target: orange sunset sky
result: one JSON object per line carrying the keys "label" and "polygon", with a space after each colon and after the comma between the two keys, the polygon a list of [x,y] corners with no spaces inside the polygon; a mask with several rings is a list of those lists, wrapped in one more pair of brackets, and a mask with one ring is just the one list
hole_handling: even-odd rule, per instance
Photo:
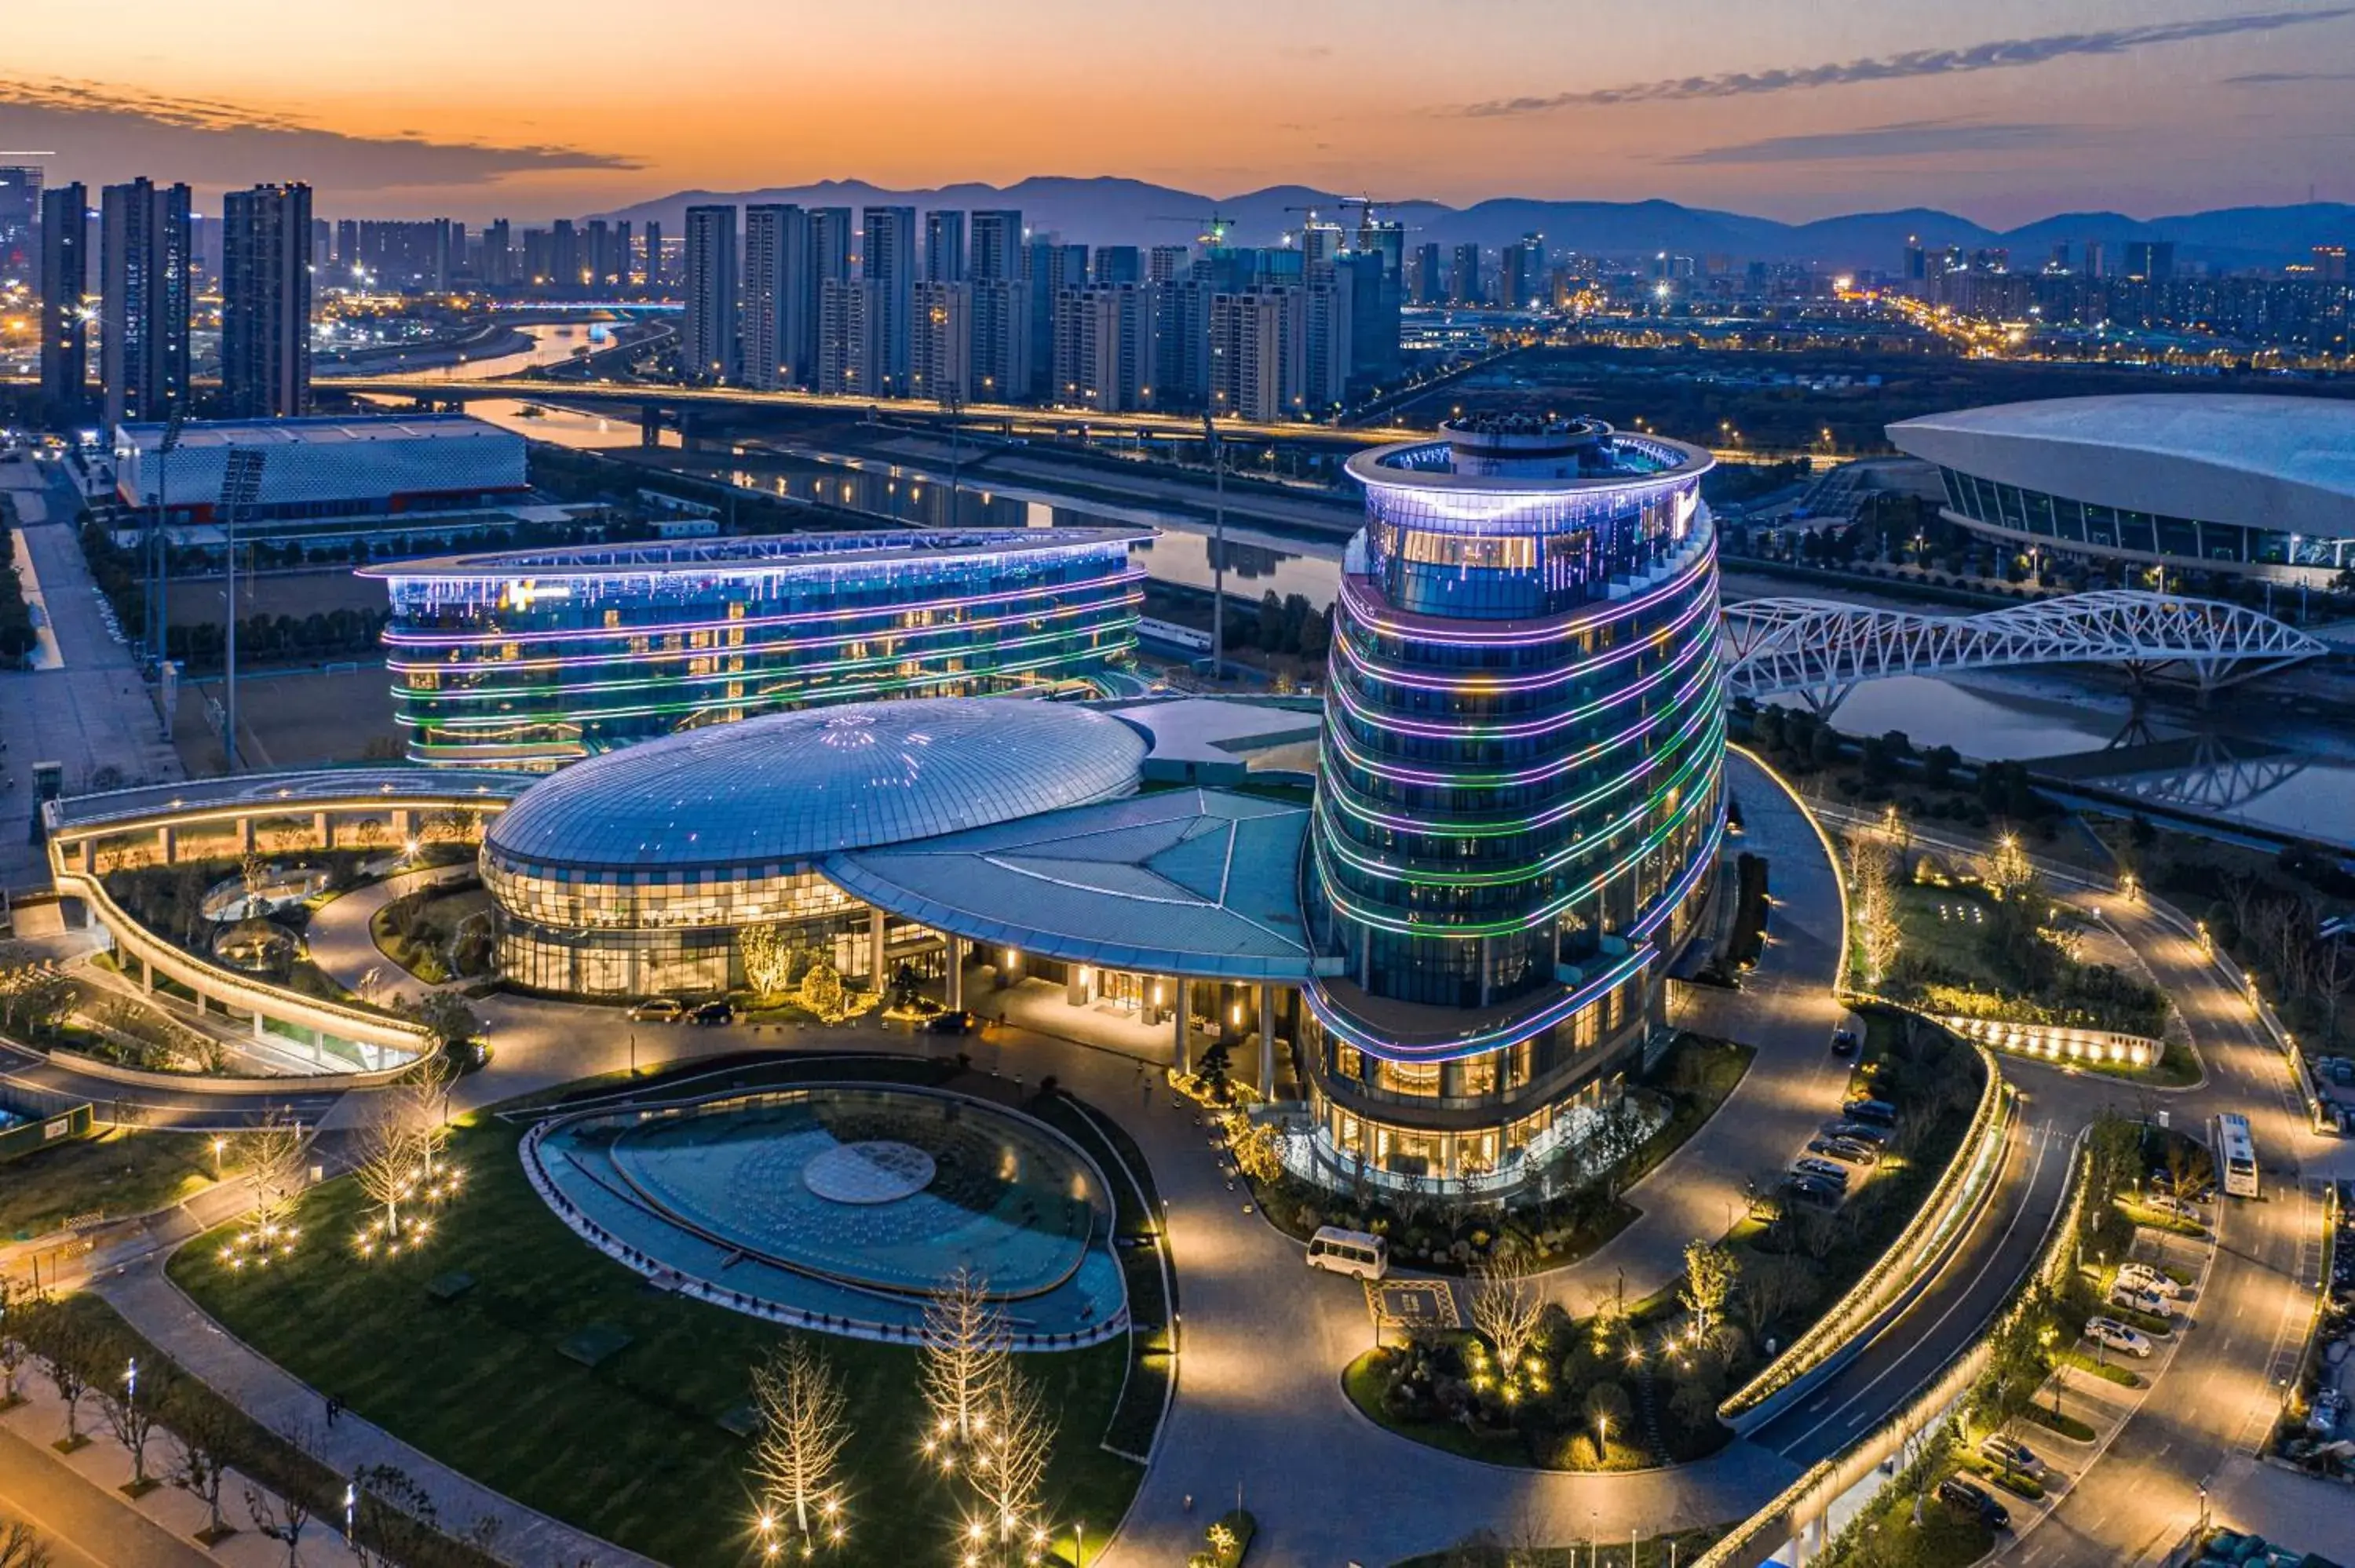
{"label": "orange sunset sky", "polygon": [[1678,200],[1791,218],[1920,203],[2008,223],[2058,210],[2114,207],[2143,216],[2212,206],[2355,198],[2355,5],[2270,0],[1986,0],[1967,6],[1908,0],[1654,0],[1642,7],[1573,0],[984,0],[964,5],[898,0],[579,0],[563,5],[441,1],[331,6],[272,0],[16,1],[0,11],[0,149],[47,151],[50,179],[180,178],[208,193],[267,177],[311,180],[324,212],[532,218],[619,206],[686,187],[727,191],[849,176],[897,187],[1056,175],[1122,175],[1220,196],[1289,182],[1464,204],[1489,196]]}

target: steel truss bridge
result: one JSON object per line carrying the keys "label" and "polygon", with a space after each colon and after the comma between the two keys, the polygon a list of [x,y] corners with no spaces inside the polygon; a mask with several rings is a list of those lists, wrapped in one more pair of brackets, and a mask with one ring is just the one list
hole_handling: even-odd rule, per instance
{"label": "steel truss bridge", "polygon": [[1940,675],[1972,670],[2064,662],[2121,664],[2137,679],[2189,680],[2202,694],[2326,653],[2328,645],[2291,626],[2242,607],[2167,594],[2118,589],[2064,596],[1971,615],[1936,615],[1796,598],[1769,598],[1730,604],[1723,610],[1723,643],[1731,695],[1756,698],[1795,693],[1817,713],[1828,715],[1859,683],[1900,675]]}

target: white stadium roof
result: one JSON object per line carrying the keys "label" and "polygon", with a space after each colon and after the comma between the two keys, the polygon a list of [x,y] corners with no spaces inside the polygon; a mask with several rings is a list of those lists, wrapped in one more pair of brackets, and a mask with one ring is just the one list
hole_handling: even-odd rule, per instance
{"label": "white stadium roof", "polygon": [[2355,535],[2355,398],[2184,393],[2078,397],[2007,404],[1923,417],[1888,426],[1891,440],[1910,455],[1986,480],[2117,508],[2311,535]]}

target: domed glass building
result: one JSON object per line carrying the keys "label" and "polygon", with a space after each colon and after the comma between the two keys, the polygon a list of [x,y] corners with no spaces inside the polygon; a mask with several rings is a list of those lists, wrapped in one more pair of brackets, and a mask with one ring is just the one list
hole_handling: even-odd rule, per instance
{"label": "domed glass building", "polygon": [[538,990],[603,997],[724,990],[743,981],[736,936],[747,925],[788,924],[804,941],[821,945],[868,919],[867,906],[819,872],[825,856],[956,832],[1124,795],[1135,788],[1146,743],[1135,728],[1094,711],[1039,701],[974,698],[857,704],[765,716],[642,744],[582,762],[534,786],[489,825],[480,859],[484,876],[499,909],[502,969],[513,983]]}

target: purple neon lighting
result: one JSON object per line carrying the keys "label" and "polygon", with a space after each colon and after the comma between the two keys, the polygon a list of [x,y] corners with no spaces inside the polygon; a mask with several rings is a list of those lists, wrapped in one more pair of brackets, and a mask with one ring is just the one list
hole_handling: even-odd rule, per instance
{"label": "purple neon lighting", "polygon": [[[613,663],[617,658],[649,662],[772,652],[783,649],[813,649],[888,638],[901,641],[1050,620],[1085,617],[1114,607],[1140,605],[1145,596],[1138,591],[1030,611],[913,627],[889,627],[830,635],[673,650],[570,654],[552,658],[464,660],[420,662],[387,659],[387,668],[397,673],[421,671],[443,673],[480,672],[519,673],[580,668]],[[527,697],[556,690],[620,689],[634,683],[612,683],[581,687],[510,687],[478,694],[420,689],[417,695],[444,698],[487,695]],[[698,630],[730,630],[755,625],[753,621],[720,620],[699,624]],[[814,672],[900,656],[895,653],[866,660],[794,667]],[[671,675],[637,684],[667,684],[685,680],[725,677],[726,672],[709,676]],[[622,637],[622,631],[599,628],[590,634],[601,637]],[[504,641],[493,636],[477,641]]]}
{"label": "purple neon lighting", "polygon": [[1507,676],[1478,674],[1437,675],[1368,655],[1347,638],[1335,641],[1351,664],[1369,676],[1391,685],[1485,695],[1540,690],[1593,674],[1646,652],[1654,640],[1672,637],[1688,630],[1695,619],[1716,613],[1717,608],[1710,596],[1695,595],[1691,604],[1673,620],[1637,640],[1597,655],[1532,673]]}
{"label": "purple neon lighting", "polygon": [[1677,576],[1627,600],[1610,601],[1561,617],[1540,620],[1487,622],[1425,616],[1395,610],[1376,597],[1364,577],[1344,574],[1340,580],[1341,599],[1351,616],[1378,631],[1409,641],[1463,646],[1483,645],[1537,646],[1620,619],[1690,590],[1695,580],[1710,573],[1716,561],[1713,540],[1704,540],[1691,562],[1677,569]]}
{"label": "purple neon lighting", "polygon": [[[1661,792],[1683,789],[1695,773],[1721,759],[1721,747],[1708,743],[1721,737],[1722,716],[1711,715],[1710,731],[1698,755],[1688,758],[1654,792],[1614,821],[1526,864],[1500,874],[1465,874],[1448,880],[1369,857],[1341,833],[1318,833],[1315,846],[1319,856],[1330,855],[1378,881],[1431,885],[1447,880],[1460,885],[1503,886],[1534,881],[1566,865],[1641,821],[1653,809]],[[1345,889],[1328,881],[1326,890],[1333,904],[1366,923],[1401,934],[1466,935],[1500,927],[1505,922],[1479,922],[1450,927],[1366,910],[1354,903]],[[1618,868],[1612,868],[1582,888],[1537,906],[1526,918],[1547,918],[1594,889]],[[1646,850],[1667,841],[1667,830],[1689,813],[1692,803],[1710,793],[1706,789],[1689,792],[1660,829],[1646,836]]]}
{"label": "purple neon lighting", "polygon": [[[1478,740],[1518,738],[1552,734],[1648,692],[1676,676],[1696,658],[1714,663],[1716,649],[1712,639],[1689,639],[1662,667],[1581,706],[1540,718],[1507,722],[1468,716],[1455,722],[1411,718],[1367,705],[1347,682],[1335,682],[1331,689],[1336,698],[1355,718],[1375,728],[1426,738]],[[1335,644],[1346,648],[1346,638]],[[1374,680],[1386,679],[1375,673]]]}
{"label": "purple neon lighting", "polygon": [[888,606],[860,607],[846,612],[838,608],[732,620],[724,617],[610,628],[599,626],[532,630],[485,630],[452,632],[407,630],[388,627],[386,641],[399,646],[434,647],[499,642],[541,642],[598,639],[626,641],[631,637],[684,633],[723,627],[751,629],[828,622],[871,608],[877,613],[900,614],[910,610],[967,607],[1101,584],[1142,582],[1147,575],[1142,568],[1132,567],[1077,584],[1026,585],[995,592],[922,600]]}
{"label": "purple neon lighting", "polygon": [[1622,961],[1538,1012],[1493,1028],[1430,1045],[1410,1045],[1383,1040],[1340,1011],[1316,980],[1300,989],[1303,1001],[1324,1027],[1363,1053],[1387,1061],[1412,1063],[1458,1060],[1511,1047],[1561,1023],[1658,957],[1649,938],[1693,887],[1713,860],[1726,824],[1721,798],[1710,826],[1687,870],[1629,931],[1634,948]]}
{"label": "purple neon lighting", "polygon": [[[1396,783],[1446,788],[1502,788],[1544,781],[1585,764],[1625,739],[1629,732],[1623,732],[1550,762],[1511,773],[1475,773],[1404,767],[1367,758],[1358,750],[1343,726],[1327,726],[1325,734],[1327,744],[1337,746],[1353,764],[1368,774]],[[1702,660],[1701,665],[1668,700],[1671,709],[1683,708],[1703,686],[1722,682],[1714,658]],[[1379,726],[1383,720],[1369,719]]]}

